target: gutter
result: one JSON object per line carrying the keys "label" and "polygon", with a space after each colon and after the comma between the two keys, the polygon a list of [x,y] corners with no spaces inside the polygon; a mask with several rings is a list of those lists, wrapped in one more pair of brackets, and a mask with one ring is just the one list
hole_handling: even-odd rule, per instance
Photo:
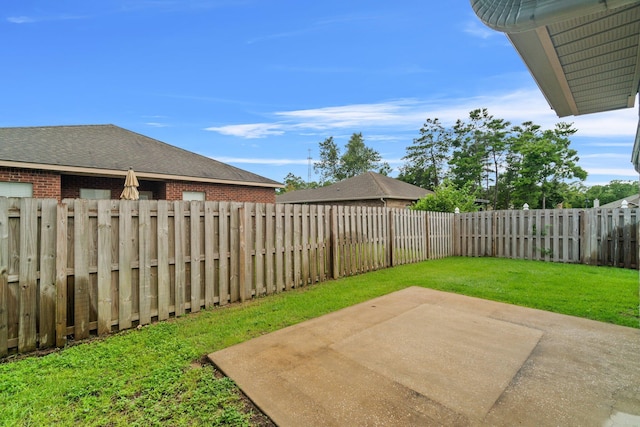
{"label": "gutter", "polygon": [[494,30],[506,33],[523,32],[569,19],[606,11],[638,3],[638,0],[536,0],[532,1],[514,0],[470,0],[474,12],[483,23]]}

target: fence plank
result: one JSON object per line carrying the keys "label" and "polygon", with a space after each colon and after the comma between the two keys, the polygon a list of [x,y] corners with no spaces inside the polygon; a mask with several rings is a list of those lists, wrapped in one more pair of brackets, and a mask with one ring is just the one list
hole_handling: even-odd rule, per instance
{"label": "fence plank", "polygon": [[308,211],[307,229],[308,235],[306,240],[302,239],[306,242],[308,248],[307,255],[307,283],[314,283],[317,279],[317,205],[310,205]]}
{"label": "fence plank", "polygon": [[146,200],[142,200],[138,202],[138,242],[139,246],[138,257],[139,263],[138,267],[139,325],[145,325],[151,323],[151,302],[152,298],[151,291],[151,228],[150,201]]}
{"label": "fence plank", "polygon": [[242,204],[233,202],[231,206],[230,213],[230,248],[229,246],[230,287],[231,301],[234,302],[240,300],[241,288],[241,284],[239,281],[239,270],[240,264],[239,260],[240,252],[239,224],[240,216],[240,208]]}
{"label": "fence plank", "polygon": [[24,352],[31,351],[36,349],[37,283],[37,224],[38,216],[36,199],[21,199],[20,204],[20,249],[19,282],[19,319],[18,352]]}
{"label": "fence plank", "polygon": [[8,288],[9,262],[9,227],[8,223],[9,219],[8,208],[9,204],[7,198],[0,197],[0,358],[8,354]]}
{"label": "fence plank", "polygon": [[241,302],[244,302],[246,298],[246,286],[245,282],[251,275],[251,270],[247,271],[250,267],[250,250],[247,246],[247,238],[246,234],[247,224],[248,221],[246,217],[248,215],[244,206],[239,209],[239,222],[238,226],[239,234],[239,274],[240,290],[239,297]]}
{"label": "fence plank", "polygon": [[83,339],[88,338],[90,331],[90,291],[89,262],[89,241],[90,233],[88,213],[88,200],[84,199],[76,199],[74,202],[74,314],[74,339]]}
{"label": "fence plank", "polygon": [[330,207],[331,221],[330,241],[331,247],[332,273],[332,278],[336,280],[339,276],[340,269],[339,256],[339,238],[338,231],[339,233],[338,222],[338,208],[339,207],[335,206]]}
{"label": "fence plank", "polygon": [[273,294],[275,291],[275,279],[274,275],[275,253],[275,204],[266,204],[265,211],[265,278],[266,294]]}
{"label": "fence plank", "polygon": [[255,220],[253,229],[255,230],[255,239],[252,239],[255,253],[254,259],[255,271],[255,283],[256,295],[261,295],[266,293],[264,276],[265,260],[265,245],[264,224],[265,216],[264,203],[258,203],[251,206],[255,211]]}
{"label": "fence plank", "polygon": [[309,241],[310,237],[309,233],[310,219],[310,205],[302,205],[300,221],[301,225],[301,238],[300,242],[301,266],[301,276],[300,281],[303,287],[309,283],[310,269],[310,248]]}
{"label": "fence plank", "polygon": [[191,312],[196,312],[200,311],[201,301],[201,287],[202,283],[201,276],[201,239],[200,241],[201,226],[200,222],[201,216],[200,214],[203,201],[190,201],[190,277],[191,290],[190,301]]}
{"label": "fence plank", "polygon": [[215,274],[215,243],[219,242],[219,237],[215,228],[215,217],[217,210],[215,206],[217,202],[208,201],[204,203],[204,264],[204,299],[205,307],[209,307],[213,305],[215,300],[216,279]]}
{"label": "fence plank", "polygon": [[299,286],[302,280],[301,276],[302,268],[301,264],[302,252],[301,232],[302,226],[302,209],[301,205],[294,205],[293,210],[293,245],[292,243],[293,251],[293,286],[295,287]]}
{"label": "fence plank", "polygon": [[284,288],[285,279],[284,264],[284,235],[285,207],[282,203],[275,206],[275,284],[276,292],[281,292]]}
{"label": "fence plank", "polygon": [[230,294],[229,249],[230,236],[229,235],[230,229],[229,202],[220,202],[219,207],[219,250],[219,300],[221,305],[227,304],[231,298]]}
{"label": "fence plank", "polygon": [[159,200],[157,206],[158,257],[157,260],[158,282],[158,320],[165,320],[169,318],[170,294],[170,287],[171,283],[169,261],[169,241],[168,202],[165,200]]}
{"label": "fence plank", "polygon": [[45,348],[55,345],[55,313],[56,295],[55,280],[56,244],[57,201],[53,199],[44,199],[41,203],[40,249],[40,259],[39,312],[38,322],[39,330],[39,346]]}
{"label": "fence plank", "polygon": [[111,200],[98,200],[98,207],[98,278],[97,288],[98,294],[97,321],[97,331],[99,335],[106,334],[111,331],[112,297],[111,290],[112,259],[111,261],[112,240],[111,211]]}
{"label": "fence plank", "polygon": [[185,313],[186,291],[186,236],[185,238],[186,223],[184,209],[184,202],[180,201],[174,201],[174,243],[175,247],[174,254],[174,276],[175,274],[174,284],[175,306],[174,311],[176,316],[180,316]]}
{"label": "fence plank", "polygon": [[326,236],[327,231],[326,226],[329,213],[326,206],[320,204],[317,209],[317,243],[318,247],[317,256],[317,263],[318,269],[317,273],[318,281],[322,282],[326,280],[326,264],[325,266],[326,258]]}
{"label": "fence plank", "polygon": [[67,243],[68,221],[68,204],[62,203],[57,205],[56,270],[56,347],[64,347],[67,342]]}
{"label": "fence plank", "polygon": [[133,201],[121,200],[119,206],[119,258],[118,262],[119,268],[118,272],[119,294],[118,328],[122,330],[131,328],[132,322],[131,313],[132,315],[132,276],[132,268],[131,264],[133,252],[132,245],[132,235],[133,231],[132,218]]}

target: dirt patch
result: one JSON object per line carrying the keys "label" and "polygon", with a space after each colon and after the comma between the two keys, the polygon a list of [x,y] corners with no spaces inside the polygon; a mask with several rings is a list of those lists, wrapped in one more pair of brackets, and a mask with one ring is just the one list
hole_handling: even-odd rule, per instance
{"label": "dirt patch", "polygon": [[[266,415],[238,388],[239,395],[242,402],[243,412],[250,415],[250,422],[251,426],[260,427],[277,427],[277,425]],[[206,355],[195,361],[191,365],[201,367],[206,365],[210,365],[214,367],[214,376],[217,378],[223,378],[227,377],[223,373],[219,371]]]}

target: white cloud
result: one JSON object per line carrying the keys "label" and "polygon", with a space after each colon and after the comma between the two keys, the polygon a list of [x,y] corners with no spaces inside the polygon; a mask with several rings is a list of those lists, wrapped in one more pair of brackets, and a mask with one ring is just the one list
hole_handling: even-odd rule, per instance
{"label": "white cloud", "polygon": [[26,16],[15,16],[13,17],[7,17],[6,20],[11,23],[17,24],[32,23],[36,22],[36,19]]}
{"label": "white cloud", "polygon": [[451,126],[459,119],[466,119],[470,111],[479,108],[486,108],[495,117],[504,119],[516,125],[529,120],[547,129],[553,128],[557,122],[571,122],[578,131],[575,136],[586,137],[634,137],[637,126],[637,113],[632,109],[576,117],[558,118],[537,88],[530,88],[501,93],[494,93],[464,98],[406,99],[367,104],[356,104],[297,110],[271,112],[275,122],[232,125],[205,128],[206,130],[244,138],[261,138],[293,132],[299,135],[317,131],[347,130],[391,135],[395,133],[410,131],[417,132],[427,118],[438,118],[446,126]]}
{"label": "white cloud", "polygon": [[260,138],[276,135],[281,135],[285,132],[280,124],[260,123],[254,123],[256,124],[251,124],[229,125],[217,127],[211,127],[205,128],[205,130],[217,132],[224,135],[236,136],[249,139]]}
{"label": "white cloud", "polygon": [[625,176],[637,178],[638,174],[630,165],[629,168],[585,168],[589,175],[612,175]]}
{"label": "white cloud", "polygon": [[580,160],[587,159],[600,159],[604,158],[613,159],[627,160],[627,162],[630,158],[630,154],[612,153],[599,153],[595,154],[580,155]]}
{"label": "white cloud", "polygon": [[144,124],[151,127],[161,128],[166,127],[170,126],[168,125],[163,123],[155,122],[148,122]]}
{"label": "white cloud", "polygon": [[46,21],[62,21],[69,20],[86,19],[88,16],[70,15],[60,15],[56,16],[33,17],[25,16],[17,16],[7,17],[5,21],[16,24],[21,24],[34,23]]}
{"label": "white cloud", "polygon": [[588,143],[584,144],[585,146],[602,147],[621,147],[632,148],[634,144],[633,140],[629,142],[602,142]]}

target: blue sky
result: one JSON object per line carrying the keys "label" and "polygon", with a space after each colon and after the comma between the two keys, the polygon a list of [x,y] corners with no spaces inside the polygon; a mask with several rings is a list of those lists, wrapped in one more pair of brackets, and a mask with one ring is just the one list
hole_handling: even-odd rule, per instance
{"label": "blue sky", "polygon": [[353,132],[362,132],[367,145],[377,150],[396,169],[426,118],[438,118],[447,125],[467,116],[471,109],[487,107],[491,114],[518,124],[528,119],[549,129],[560,121],[573,122],[578,132],[572,139],[572,147],[579,151],[581,166],[589,172],[588,185],[602,184],[614,179],[637,180],[630,159],[638,118],[636,108],[581,117],[556,118],[506,37],[481,25],[467,1],[429,2],[422,0],[368,1],[325,0],[321,2],[282,0],[184,0],[38,1],[5,1],[0,9],[0,86],[0,127],[111,123],[282,182],[289,171],[307,180],[309,159],[318,160],[318,143],[331,136],[343,147]]}

